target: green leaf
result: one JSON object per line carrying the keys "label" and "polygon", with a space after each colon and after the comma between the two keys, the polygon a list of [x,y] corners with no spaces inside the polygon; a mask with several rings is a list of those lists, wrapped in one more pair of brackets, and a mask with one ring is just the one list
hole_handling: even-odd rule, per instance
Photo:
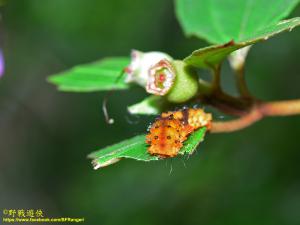
{"label": "green leaf", "polygon": [[233,39],[236,42],[245,42],[246,40],[255,39],[262,33],[268,33],[269,29],[288,15],[299,2],[299,0],[277,0],[273,1],[267,0],[197,0],[176,0],[176,11],[177,17],[184,31],[188,35],[194,35],[200,38],[206,39],[209,43],[219,44],[228,42]]}
{"label": "green leaf", "polygon": [[128,108],[129,113],[133,114],[148,115],[156,115],[162,112],[162,109],[165,102],[163,98],[160,96],[155,96],[153,95],[146,98],[140,102],[130,106]]}
{"label": "green leaf", "polygon": [[110,90],[125,89],[129,87],[124,81],[124,76],[119,81],[118,79],[121,74],[123,70],[129,63],[130,59],[125,57],[116,57],[114,58],[106,58],[96,62],[82,65],[78,65],[71,69],[61,73],[49,77],[48,81],[56,85],[57,85],[58,89],[62,91],[87,92],[93,91]]}
{"label": "green leaf", "polygon": [[[114,163],[118,161],[122,158],[129,158],[142,161],[148,161],[157,160],[161,159],[157,156],[150,155],[147,151],[147,145],[145,142],[146,135],[139,135],[116,144],[107,147],[101,150],[92,153],[87,157],[94,160],[92,162],[94,169],[96,169],[107,166]],[[188,154],[192,154],[196,149],[196,148],[201,141],[203,141],[206,130],[206,127],[203,127],[191,134],[185,142],[182,148],[179,153],[181,155]]]}
{"label": "green leaf", "polygon": [[249,38],[238,42],[231,41],[225,44],[221,45],[217,45],[211,46],[194,51],[191,55],[185,58],[184,60],[187,64],[195,66],[201,68],[206,68],[213,67],[218,64],[222,61],[232,52],[236,50],[256,43],[262,41],[266,40],[273,36],[285,31],[290,31],[296,27],[300,25],[300,17],[282,21],[281,21],[262,30],[252,34]]}
{"label": "green leaf", "polygon": [[188,139],[184,142],[184,146],[183,147],[180,151],[179,154],[192,154],[196,149],[200,142],[202,142],[204,140],[204,136],[206,132],[207,128],[205,127],[199,129],[190,135]]}

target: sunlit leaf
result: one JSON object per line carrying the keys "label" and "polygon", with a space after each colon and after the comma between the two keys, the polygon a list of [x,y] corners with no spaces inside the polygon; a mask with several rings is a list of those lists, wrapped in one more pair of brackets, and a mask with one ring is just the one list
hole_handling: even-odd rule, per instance
{"label": "sunlit leaf", "polygon": [[184,31],[188,36],[193,35],[205,39],[209,42],[215,44],[220,44],[228,42],[232,40],[236,42],[244,42],[252,39],[256,39],[263,34],[267,34],[271,27],[277,24],[282,19],[288,16],[289,14],[299,2],[299,0],[276,0],[272,1],[268,0],[176,0],[176,11],[177,17]]}
{"label": "sunlit leaf", "polygon": [[300,17],[299,17],[288,20],[282,21],[263,29],[263,30],[252,34],[249,39],[243,40],[239,42],[231,41],[225,44],[221,45],[215,45],[200,49],[195,51],[189,56],[184,59],[186,63],[197,67],[204,68],[213,67],[219,63],[225,58],[232,52],[236,50],[256,43],[262,41],[266,40],[273,36],[285,31],[290,31],[296,27],[300,25]]}
{"label": "sunlit leaf", "polygon": [[48,79],[48,81],[56,85],[57,85],[58,89],[62,91],[87,92],[94,91],[124,89],[128,88],[128,85],[124,81],[124,76],[119,80],[118,80],[123,70],[129,63],[130,59],[125,57],[116,57],[114,58],[106,58],[102,60],[92,63],[75,66],[74,68],[58,74],[50,76]]}
{"label": "sunlit leaf", "polygon": [[165,102],[163,98],[160,96],[155,96],[153,95],[144,99],[140,102],[130,106],[128,108],[129,113],[133,114],[148,115],[156,115],[162,112],[162,108]]}

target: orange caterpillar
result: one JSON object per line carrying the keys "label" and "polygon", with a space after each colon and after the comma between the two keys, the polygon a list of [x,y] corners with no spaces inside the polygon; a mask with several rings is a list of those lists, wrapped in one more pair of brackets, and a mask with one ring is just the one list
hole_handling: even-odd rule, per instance
{"label": "orange caterpillar", "polygon": [[171,112],[162,113],[162,115],[154,122],[150,128],[149,133],[146,137],[146,143],[150,145],[147,151],[152,155],[157,155],[161,157],[172,157],[176,156],[183,145],[183,143],[187,138],[190,133],[199,128],[205,126],[210,129],[211,125],[212,115],[208,113],[205,113],[202,109],[198,109],[184,108],[183,110]]}

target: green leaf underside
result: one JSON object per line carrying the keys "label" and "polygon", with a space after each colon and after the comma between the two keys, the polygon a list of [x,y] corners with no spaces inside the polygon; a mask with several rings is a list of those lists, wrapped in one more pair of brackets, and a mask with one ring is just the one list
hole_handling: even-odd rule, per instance
{"label": "green leaf underside", "polygon": [[74,68],[58,74],[50,76],[48,79],[48,81],[56,85],[57,85],[58,89],[62,91],[87,92],[93,91],[110,90],[127,89],[128,85],[124,81],[124,76],[117,82],[116,82],[118,78],[121,74],[124,68],[129,64],[130,60],[128,57],[116,57],[112,58],[106,58],[92,63],[75,66]]}
{"label": "green leaf underside", "polygon": [[176,0],[176,15],[184,31],[188,35],[194,35],[200,38],[206,39],[209,43],[218,44],[225,43],[234,40],[237,42],[243,42],[243,41],[255,38],[257,33],[266,32],[263,30],[277,23],[282,19],[288,16],[289,14],[299,2],[299,0],[278,0],[274,1],[266,0],[189,0]]}
{"label": "green leaf underside", "polygon": [[206,68],[213,67],[218,64],[222,61],[231,53],[236,50],[244,47],[250,45],[254,44],[261,41],[264,41],[282,32],[286,31],[290,31],[296,27],[300,25],[300,17],[282,21],[281,21],[274,25],[272,25],[262,30],[252,34],[248,39],[244,39],[239,42],[231,41],[225,44],[221,45],[215,45],[200,49],[195,51],[189,56],[184,59],[187,64],[195,66],[201,68]]}
{"label": "green leaf underside", "polygon": [[161,113],[164,102],[163,98],[160,96],[156,96],[152,95],[142,100],[142,101],[128,107],[128,111],[132,114],[149,115],[156,115],[160,113]]}
{"label": "green leaf underside", "polygon": [[[147,151],[148,145],[145,143],[146,135],[139,135],[132,138],[125,140],[121,142],[107,147],[101,150],[91,153],[87,158],[93,159],[93,163],[95,169],[109,165],[113,163],[117,160],[123,158],[129,158],[142,161],[149,161],[162,159],[159,157],[150,155]],[[192,133],[184,143],[184,145],[179,152],[180,155],[188,154],[192,154],[196,149],[197,145],[203,140],[206,131],[206,127],[203,127]]]}

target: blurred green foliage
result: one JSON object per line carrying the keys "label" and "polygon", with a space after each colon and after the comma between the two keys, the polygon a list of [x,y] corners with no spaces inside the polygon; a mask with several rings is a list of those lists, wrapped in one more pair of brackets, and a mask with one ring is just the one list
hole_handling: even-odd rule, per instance
{"label": "blurred green foliage", "polygon": [[[117,92],[110,97],[109,110],[117,123],[111,126],[105,123],[101,110],[102,93],[85,94],[59,93],[46,80],[47,76],[78,64],[97,60],[105,56],[128,55],[131,47],[142,51],[157,50],[167,52],[175,58],[182,58],[195,49],[207,44],[196,39],[185,39],[175,18],[172,0],[167,1],[83,0],[64,1],[60,0],[21,0],[9,2],[1,11],[3,31],[2,45],[6,60],[6,74],[0,81],[0,208],[42,208],[47,216],[85,217],[86,224],[211,224],[215,225],[228,224],[273,224],[299,224],[300,186],[298,141],[300,130],[300,117],[268,118],[241,132],[229,134],[208,135],[194,156],[190,158],[144,163],[127,160],[95,172],[85,157],[91,150],[117,142],[125,138],[145,132],[148,123],[153,118],[143,117],[136,118],[128,115],[126,109],[128,105],[143,99],[143,91],[137,87],[133,92]],[[246,67],[248,81],[251,91],[261,98],[267,100],[299,98],[299,81],[300,29],[283,34],[253,48],[250,53]],[[222,82],[228,91],[236,91],[229,84],[232,78],[227,62],[224,67],[224,78]],[[300,14],[298,7],[290,17]]]}

